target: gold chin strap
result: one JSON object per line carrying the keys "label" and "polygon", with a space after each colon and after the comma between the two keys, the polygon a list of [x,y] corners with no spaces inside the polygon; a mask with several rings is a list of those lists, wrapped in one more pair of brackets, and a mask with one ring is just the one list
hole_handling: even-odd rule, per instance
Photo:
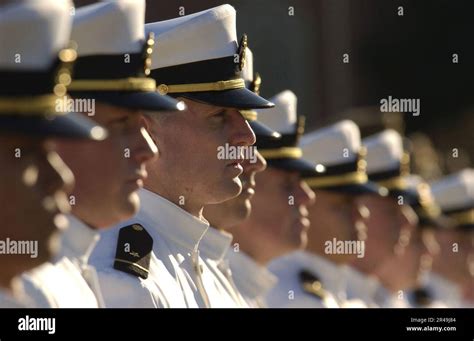
{"label": "gold chin strap", "polygon": [[257,119],[257,115],[258,115],[256,111],[252,110],[240,110],[241,115],[248,121],[256,121]]}
{"label": "gold chin strap", "polygon": [[449,214],[447,216],[455,220],[458,224],[462,225],[463,224],[474,224],[474,209],[471,209],[467,211]]}
{"label": "gold chin strap", "polygon": [[441,213],[441,209],[436,203],[433,197],[428,184],[423,182],[417,185],[417,190],[421,207],[423,212],[420,214],[425,218],[438,218]]}
{"label": "gold chin strap", "polygon": [[324,187],[345,185],[352,184],[363,184],[368,181],[367,174],[362,171],[354,171],[356,172],[347,173],[339,175],[327,176],[309,178],[305,179],[305,181],[309,187],[313,188],[317,188]]}
{"label": "gold chin strap", "polygon": [[66,114],[60,111],[56,111],[56,104],[59,97],[51,94],[51,95],[28,96],[10,97],[0,97],[0,115],[19,114],[30,116],[41,116],[46,114],[60,116]]}
{"label": "gold chin strap", "polygon": [[439,217],[441,213],[441,211],[438,206],[432,205],[434,206],[423,206],[421,207],[421,211],[417,213],[423,218],[428,218],[435,219]]}
{"label": "gold chin strap", "polygon": [[302,155],[302,151],[300,148],[296,147],[281,147],[283,148],[271,149],[267,149],[259,150],[259,153],[266,159],[288,158],[296,159],[301,157]]}
{"label": "gold chin strap", "polygon": [[402,176],[398,176],[387,180],[377,181],[377,184],[382,187],[384,187],[389,190],[393,190],[394,189],[399,190],[403,190],[407,188],[408,186],[406,178]]}
{"label": "gold chin strap", "polygon": [[313,188],[345,185],[352,184],[362,184],[367,183],[368,177],[366,172],[366,168],[367,164],[365,159],[366,153],[365,147],[361,147],[358,152],[357,165],[357,170],[353,172],[336,175],[331,175],[316,177],[306,178],[305,180],[308,185]]}
{"label": "gold chin strap", "polygon": [[57,101],[62,100],[62,96],[66,96],[66,90],[71,81],[71,73],[72,63],[77,59],[77,51],[73,48],[67,48],[59,51],[58,56],[61,63],[59,68],[56,72],[56,77],[57,81],[52,92],[48,94],[30,96],[16,96],[0,97],[0,115],[13,115],[38,116],[50,115],[57,116],[63,115],[67,113],[57,110],[56,111]]}
{"label": "gold chin strap", "polygon": [[89,80],[73,80],[67,88],[71,91],[135,91],[154,92],[156,89],[156,83],[154,79],[150,78],[137,78],[129,77],[131,78],[119,79]]}
{"label": "gold chin strap", "polygon": [[236,79],[232,80],[228,80],[206,83],[180,84],[171,84],[169,85],[165,84],[161,84],[157,86],[157,92],[163,95],[170,93],[198,92],[211,91],[220,91],[245,88],[245,83],[243,79]]}

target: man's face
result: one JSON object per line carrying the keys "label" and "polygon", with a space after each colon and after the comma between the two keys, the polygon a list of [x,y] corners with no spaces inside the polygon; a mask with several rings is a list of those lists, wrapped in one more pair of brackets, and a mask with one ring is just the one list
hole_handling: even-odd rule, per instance
{"label": "man's face", "polygon": [[255,143],[255,136],[247,122],[236,109],[223,108],[183,99],[187,106],[185,111],[161,116],[160,118],[150,120],[151,132],[160,152],[160,157],[149,164],[148,169],[151,178],[146,183],[146,187],[159,193],[171,201],[186,205],[190,204],[199,208],[207,204],[217,204],[241,194],[242,184],[239,178],[243,171],[242,164],[244,160],[242,153],[235,154],[233,158],[219,159],[218,154],[219,148],[223,148],[227,144],[233,147],[249,146]]}
{"label": "man's face", "polygon": [[75,174],[76,184],[73,194],[72,207],[74,214],[92,227],[97,228],[107,227],[129,218],[137,212],[139,207],[138,189],[143,186],[143,182],[147,175],[144,164],[157,154],[156,147],[145,129],[145,122],[142,113],[100,103],[96,103],[96,113],[93,119],[108,130],[109,135],[106,140],[99,142],[90,142],[61,140],[58,144],[58,152]]}
{"label": "man's face", "polygon": [[438,257],[433,261],[441,263],[443,270],[444,268],[443,274],[451,280],[459,283],[465,281],[469,274],[470,268],[474,259],[470,254],[474,251],[473,244],[474,239],[467,231],[444,229],[438,229],[436,232],[436,238],[440,246],[440,252]]}
{"label": "man's face", "polygon": [[[311,228],[308,233],[309,237],[309,249],[322,251],[325,247],[325,241],[331,241],[335,238],[338,241],[357,241],[358,237],[356,227],[356,222],[361,219],[355,200],[355,196],[338,192],[334,192],[325,190],[316,190],[317,200],[315,204],[308,208],[309,214],[309,218],[311,222]],[[333,255],[334,260],[343,262],[348,257],[354,257],[357,255]]]}
{"label": "man's face", "polygon": [[247,159],[242,163],[243,171],[240,177],[239,177],[242,183],[242,192],[236,197],[218,204],[205,206],[204,215],[211,225],[219,228],[228,229],[240,223],[249,217],[252,207],[251,200],[255,192],[255,188],[256,184],[255,179],[256,174],[266,169],[266,160],[256,151],[256,162],[251,162],[251,160]]}
{"label": "man's face", "polygon": [[428,252],[423,240],[422,231],[418,228],[416,228],[411,231],[409,243],[407,244],[402,253],[395,257],[392,257],[385,261],[382,266],[377,269],[377,275],[385,286],[393,291],[409,289],[416,287],[420,278],[420,268],[423,254]]}
{"label": "man's face", "polygon": [[310,223],[307,217],[308,215],[307,206],[313,204],[315,196],[313,192],[300,177],[298,173],[281,170],[275,168],[269,167],[264,172],[257,174],[255,195],[252,201],[252,212],[247,223],[252,228],[247,232],[252,234],[251,238],[259,242],[267,254],[280,255],[300,249],[305,247],[307,242],[307,233]]}
{"label": "man's face", "polygon": [[420,236],[425,250],[421,256],[419,273],[422,274],[431,271],[433,262],[439,256],[440,250],[440,245],[437,240],[436,237],[435,227],[428,225],[420,225]]}
{"label": "man's face", "polygon": [[48,261],[55,252],[57,247],[58,229],[64,229],[67,225],[67,221],[63,213],[67,213],[70,209],[65,192],[72,187],[74,180],[72,173],[55,151],[55,146],[51,141],[23,136],[0,136],[0,190],[0,201],[3,205],[0,215],[2,223],[0,231],[0,240],[5,241],[7,237],[12,240],[37,242],[38,248],[37,258],[32,258],[28,255],[2,255],[2,278],[8,278]]}
{"label": "man's face", "polygon": [[429,250],[428,250],[423,237],[424,232],[418,228],[411,231],[409,244],[406,247],[402,255],[398,257],[400,265],[397,271],[401,276],[405,277],[405,282],[403,287],[413,287],[417,284],[417,280],[420,278],[422,267],[423,256],[428,254]]}
{"label": "man's face", "polygon": [[368,231],[368,236],[366,240],[366,257],[370,257],[379,264],[388,258],[394,256],[395,247],[399,244],[401,238],[403,246],[406,246],[406,237],[409,237],[409,234],[401,233],[401,231],[408,231],[412,230],[412,223],[409,219],[411,212],[409,206],[399,205],[395,199],[391,197],[383,197],[372,194],[364,194],[356,198],[357,204],[367,208],[370,213],[364,221]]}
{"label": "man's face", "polygon": [[[467,241],[469,249],[468,255],[467,258],[468,274],[472,281],[473,278],[474,280],[474,232],[472,231],[468,233]],[[471,287],[473,286],[472,284]]]}

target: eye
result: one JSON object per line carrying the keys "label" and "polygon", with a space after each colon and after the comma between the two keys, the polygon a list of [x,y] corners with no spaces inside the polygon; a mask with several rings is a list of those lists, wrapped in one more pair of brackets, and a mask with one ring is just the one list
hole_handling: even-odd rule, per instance
{"label": "eye", "polygon": [[226,113],[226,112],[227,111],[223,110],[219,112],[212,116],[212,117],[223,118],[225,117]]}
{"label": "eye", "polygon": [[352,198],[345,198],[343,202],[343,205],[349,208],[352,208],[355,204]]}
{"label": "eye", "polygon": [[213,115],[209,117],[209,121],[211,125],[211,127],[220,129],[223,124],[225,123],[226,119],[226,111],[224,110],[222,110]]}
{"label": "eye", "polygon": [[127,123],[130,117],[128,116],[130,115],[122,115],[124,116],[116,117],[114,118],[109,121],[108,124],[123,124]]}
{"label": "eye", "polygon": [[287,192],[291,192],[294,188],[294,183],[293,179],[289,178],[287,178],[283,184],[284,187]]}

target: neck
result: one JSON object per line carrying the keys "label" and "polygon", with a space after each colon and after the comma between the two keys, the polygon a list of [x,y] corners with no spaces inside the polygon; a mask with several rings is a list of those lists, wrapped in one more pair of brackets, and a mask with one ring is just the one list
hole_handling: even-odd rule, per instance
{"label": "neck", "polygon": [[474,304],[474,279],[470,278],[468,280],[460,285],[461,290],[461,294],[464,300],[468,301],[470,304]]}
{"label": "neck", "polygon": [[[308,243],[306,249],[307,252],[317,255],[330,261],[336,264],[343,264],[352,263],[357,256],[353,254],[348,254],[340,253],[340,254],[332,250],[332,253],[326,252],[326,246],[322,242],[323,239],[317,237],[315,238],[310,238],[313,236],[309,235]],[[332,242],[329,238],[327,242]]]}
{"label": "neck", "polygon": [[322,238],[318,238],[318,236],[314,236],[312,232],[311,233],[310,234],[308,230],[308,243],[306,249],[309,253],[320,255],[322,255],[330,259],[330,255],[324,255],[324,247],[323,243],[324,237]]}
{"label": "neck", "polygon": [[83,213],[82,211],[77,209],[77,206],[73,206],[71,213],[73,215],[79,220],[83,223],[88,227],[93,230],[98,229],[98,225],[101,225],[99,224],[95,224],[88,221],[89,216],[88,218],[87,214],[81,214]]}
{"label": "neck", "polygon": [[247,248],[249,249],[244,250],[255,262],[262,266],[266,266],[271,260],[277,257],[278,256],[273,256],[264,252],[260,252],[257,248]]}
{"label": "neck", "polygon": [[352,266],[357,270],[365,274],[369,275],[373,274],[375,270],[375,266],[369,262],[364,259],[366,258],[358,258],[350,265]]}
{"label": "neck", "polygon": [[8,292],[12,295],[15,295],[18,288],[18,285],[19,281],[17,277],[5,276],[2,278],[0,278],[0,289],[2,289]]}
{"label": "neck", "polygon": [[0,278],[0,288],[4,289],[8,291],[12,291],[12,282],[11,278]]}
{"label": "neck", "polygon": [[455,274],[455,272],[450,265],[438,260],[439,261],[435,260],[433,263],[432,267],[432,271],[438,274],[442,277],[447,279],[450,281],[454,282],[458,282],[459,278],[460,277]]}
{"label": "neck", "polygon": [[396,292],[399,290],[405,290],[410,289],[416,286],[416,278],[412,278],[404,277],[404,275],[400,275],[399,271],[393,267],[385,266],[376,270],[375,275],[380,281],[385,288],[392,292]]}
{"label": "neck", "polygon": [[[75,199],[78,201],[73,205],[71,205],[71,210],[70,214],[79,220],[91,229],[95,230],[106,227],[112,226],[112,225],[119,220],[108,219],[104,220],[104,216],[105,217],[109,216],[100,210],[95,210],[89,205],[81,205],[82,200]],[[78,196],[75,197],[78,198]]]}
{"label": "neck", "polygon": [[239,245],[239,249],[243,251],[253,259],[257,263],[262,266],[266,266],[269,262],[278,257],[284,255],[284,253],[277,253],[272,247],[271,243],[260,243],[257,239],[259,238],[253,238],[252,229],[252,225],[241,224],[241,225],[233,227],[232,232],[234,243],[237,243]]}
{"label": "neck", "polygon": [[206,211],[204,210],[203,214],[205,218],[206,218],[210,225],[212,227],[219,230],[231,232],[232,232],[233,235],[233,229],[235,226],[235,224],[228,224],[220,222],[206,216]]}
{"label": "neck", "polygon": [[149,183],[144,187],[148,190],[159,195],[164,198],[173,203],[187,212],[201,220],[204,220],[203,214],[203,210],[204,206],[201,202],[197,202],[191,197],[186,197],[183,195],[170,190],[165,187],[162,187],[158,185],[153,186],[153,185]]}

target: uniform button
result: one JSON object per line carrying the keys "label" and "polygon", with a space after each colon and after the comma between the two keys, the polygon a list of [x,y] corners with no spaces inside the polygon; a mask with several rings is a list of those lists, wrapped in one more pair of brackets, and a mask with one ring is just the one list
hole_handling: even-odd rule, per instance
{"label": "uniform button", "polygon": [[162,95],[166,95],[167,94],[169,90],[167,85],[163,84],[159,84],[161,85],[157,86],[157,92]]}

